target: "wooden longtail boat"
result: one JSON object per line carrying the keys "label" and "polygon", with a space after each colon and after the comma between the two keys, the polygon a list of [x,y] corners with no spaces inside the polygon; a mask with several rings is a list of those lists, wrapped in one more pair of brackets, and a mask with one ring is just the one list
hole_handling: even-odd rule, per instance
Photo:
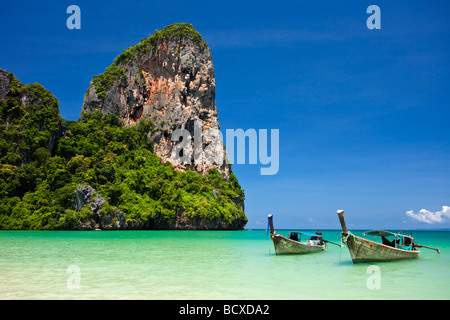
{"label": "wooden longtail boat", "polygon": [[[269,213],[268,217],[270,232],[270,237],[274,243],[275,251],[277,255],[291,254],[301,254],[312,253],[322,251],[327,248],[326,243],[331,243],[339,246],[341,245],[322,239],[322,234],[317,232],[316,234],[301,232],[290,232],[289,238],[276,233],[273,226],[273,216]],[[304,242],[301,241],[302,234],[306,238]]]}
{"label": "wooden longtail boat", "polygon": [[[378,236],[382,238],[382,243],[370,240],[354,235],[347,230],[343,210],[337,210],[338,215],[342,229],[341,238],[344,244],[348,247],[353,263],[384,261],[392,261],[418,258],[420,251],[416,248],[427,248],[435,250],[439,253],[439,249],[424,246],[414,243],[412,236],[403,235],[381,230],[375,230],[364,233],[365,237],[367,235]],[[393,235],[395,240],[391,241],[386,238]]]}

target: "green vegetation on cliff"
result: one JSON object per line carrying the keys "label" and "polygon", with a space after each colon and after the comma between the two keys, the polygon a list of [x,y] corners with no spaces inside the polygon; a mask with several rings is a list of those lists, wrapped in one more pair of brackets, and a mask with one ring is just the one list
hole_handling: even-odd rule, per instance
{"label": "green vegetation on cliff", "polygon": [[126,127],[118,117],[112,114],[86,113],[77,121],[65,121],[59,114],[58,101],[39,84],[23,85],[9,72],[9,84],[8,93],[4,99],[0,99],[1,128],[0,133],[0,229],[79,229],[83,222],[93,218],[93,213],[87,206],[78,211],[73,204],[76,187],[80,184],[92,186],[107,202],[101,206],[101,213],[119,210],[124,213],[127,221],[127,228],[147,229],[158,228],[173,228],[174,220],[181,216],[189,222],[225,221],[243,227],[248,220],[240,206],[245,196],[233,172],[227,182],[215,168],[205,176],[190,170],[183,172],[176,171],[170,164],[162,163],[161,159],[152,152],[152,143],[147,137],[149,131],[156,130],[150,121],[142,120],[132,127]]}
{"label": "green vegetation on cliff", "polygon": [[156,30],[154,34],[147,38],[142,39],[141,42],[123,51],[114,61],[113,65],[117,65],[134,60],[138,56],[151,50],[154,51],[156,46],[164,40],[185,39],[189,39],[192,41],[202,49],[209,48],[206,42],[190,23],[174,23],[160,30]]}
{"label": "green vegetation on cliff", "polygon": [[160,30],[156,30],[154,34],[147,38],[145,38],[139,43],[125,50],[117,57],[115,59],[112,65],[107,68],[103,74],[93,76],[92,84],[95,85],[97,96],[98,94],[99,99],[104,99],[107,92],[118,78],[124,79],[124,72],[121,66],[134,60],[143,54],[151,51],[155,51],[156,46],[164,40],[181,39],[188,39],[192,41],[202,49],[209,48],[206,42],[190,23],[174,23]]}
{"label": "green vegetation on cliff", "polygon": [[94,76],[92,82],[95,86],[95,90],[99,98],[100,99],[104,99],[107,91],[109,90],[114,83],[116,79],[121,78],[121,80],[126,79],[123,69],[114,64],[107,68],[103,74]]}
{"label": "green vegetation on cliff", "polygon": [[59,135],[62,122],[59,112],[58,101],[51,93],[38,83],[24,85],[10,73],[8,74],[0,69],[1,74],[3,81],[5,87],[9,81],[9,90],[2,90],[9,93],[5,98],[0,100],[0,124],[1,128],[0,135],[0,163],[5,164],[21,166],[26,163],[41,159],[49,156]]}

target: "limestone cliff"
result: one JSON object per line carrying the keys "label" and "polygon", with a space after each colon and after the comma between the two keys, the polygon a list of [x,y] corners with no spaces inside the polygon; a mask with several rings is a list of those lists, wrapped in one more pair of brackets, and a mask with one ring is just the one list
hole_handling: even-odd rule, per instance
{"label": "limestone cliff", "polygon": [[[218,114],[215,102],[215,84],[213,64],[209,47],[190,24],[174,24],[163,29],[120,54],[102,75],[94,76],[86,94],[82,109],[82,115],[78,121],[67,121],[60,116],[58,101],[51,93],[39,84],[23,84],[10,73],[0,69],[0,229],[64,230],[125,229],[243,229],[248,220],[244,211],[245,193],[224,159],[215,163],[195,160],[224,152],[222,139],[209,135],[212,128],[219,132]],[[182,140],[175,133],[183,131]],[[185,138],[186,131],[193,141]]]}
{"label": "limestone cliff", "polygon": [[[102,75],[94,76],[85,96],[82,112],[99,111],[105,114],[113,113],[130,125],[142,119],[150,119],[158,129],[149,133],[149,137],[154,143],[154,152],[165,161],[170,161],[178,170],[193,169],[204,174],[214,165],[227,179],[229,175],[229,166],[226,162],[225,151],[221,138],[219,151],[224,153],[223,161],[216,163],[208,163],[204,161],[194,161],[194,155],[204,159],[209,145],[214,138],[205,139],[205,134],[208,129],[219,129],[218,116],[215,100],[215,77],[212,58],[209,47],[192,25],[185,23],[177,23],[155,32],[151,37],[143,39],[140,43],[124,51]],[[201,145],[190,142],[193,151],[189,156],[190,160],[183,163],[174,159],[174,147],[179,141],[172,141],[171,134],[177,129],[187,129],[192,138],[200,126],[203,138]]]}

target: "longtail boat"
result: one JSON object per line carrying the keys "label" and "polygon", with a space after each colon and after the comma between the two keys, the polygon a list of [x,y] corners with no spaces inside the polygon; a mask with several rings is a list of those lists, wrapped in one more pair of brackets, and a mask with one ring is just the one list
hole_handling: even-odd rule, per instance
{"label": "longtail boat", "polygon": [[[327,248],[327,243],[334,244],[340,246],[340,245],[327,240],[324,240],[321,233],[317,232],[315,234],[311,233],[291,231],[289,237],[286,237],[275,232],[273,224],[273,216],[269,213],[268,218],[270,233],[270,237],[273,242],[276,254],[276,255],[293,254],[304,254],[317,252],[322,251]],[[305,240],[302,242],[301,236],[305,236]]]}
{"label": "longtail boat", "polygon": [[[337,210],[338,215],[342,229],[341,237],[342,241],[347,247],[350,253],[353,263],[385,261],[392,261],[418,258],[420,251],[416,248],[426,248],[435,250],[440,253],[439,248],[432,248],[415,243],[412,235],[408,236],[383,230],[374,230],[363,233],[364,236],[370,235],[375,237],[376,236],[381,237],[381,243],[357,236],[348,231],[346,225],[343,210]],[[392,241],[387,238],[392,236],[395,238]]]}

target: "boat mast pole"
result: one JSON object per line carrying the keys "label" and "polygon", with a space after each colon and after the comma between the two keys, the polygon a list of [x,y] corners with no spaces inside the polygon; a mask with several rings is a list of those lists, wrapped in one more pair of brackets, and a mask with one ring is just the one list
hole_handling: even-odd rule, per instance
{"label": "boat mast pole", "polygon": [[348,232],[345,221],[344,214],[344,210],[337,210],[337,212],[342,229],[343,233],[344,234],[348,234]]}
{"label": "boat mast pole", "polygon": [[433,248],[428,246],[420,245],[416,243],[417,244],[413,244],[414,247],[423,248],[431,249],[436,251],[436,252],[440,254],[440,252],[439,248]]}
{"label": "boat mast pole", "polygon": [[273,223],[273,218],[272,214],[269,214],[268,217],[270,229],[270,233],[273,234],[275,233]]}
{"label": "boat mast pole", "polygon": [[322,239],[323,242],[330,243],[336,245],[340,247],[342,247],[342,245],[337,243],[332,242],[324,239]]}

